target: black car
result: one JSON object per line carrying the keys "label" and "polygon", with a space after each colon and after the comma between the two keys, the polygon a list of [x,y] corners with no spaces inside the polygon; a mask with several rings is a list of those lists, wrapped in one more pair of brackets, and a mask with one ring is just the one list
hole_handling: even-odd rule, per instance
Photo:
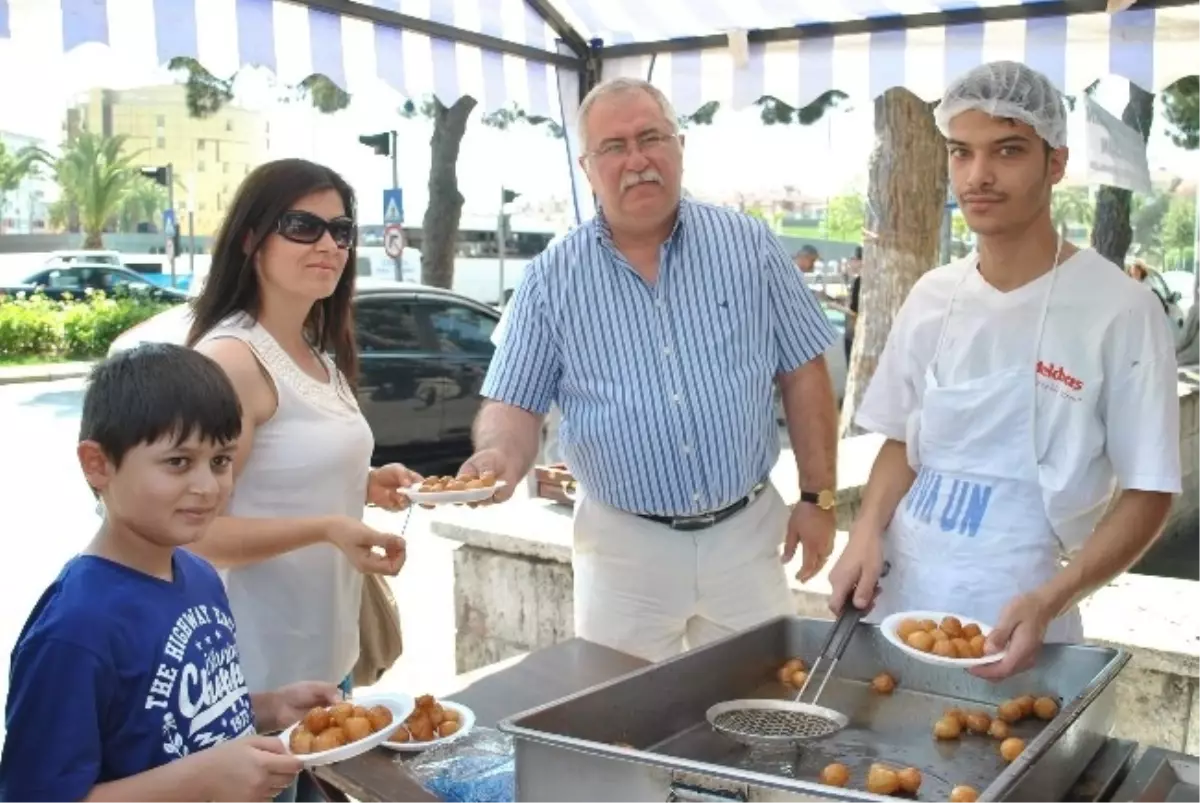
{"label": "black car", "polygon": [[[471,454],[471,426],[481,403],[480,389],[494,350],[491,337],[500,317],[498,310],[451,291],[427,286],[358,278],[354,310],[360,359],[358,401],[376,439],[374,463],[399,461],[423,473],[445,473],[453,470]],[[131,348],[143,342],[183,342],[191,318],[187,306],[169,309],[121,335],[112,345],[110,353]]]}
{"label": "black car", "polygon": [[152,299],[169,302],[181,302],[187,299],[186,291],[159,286],[137,272],[125,267],[102,263],[72,263],[66,264],[46,265],[11,288],[3,288],[11,295],[32,289],[54,300],[60,300],[68,296],[76,298],[83,296],[88,290],[101,291],[109,295],[124,293],[143,294]]}

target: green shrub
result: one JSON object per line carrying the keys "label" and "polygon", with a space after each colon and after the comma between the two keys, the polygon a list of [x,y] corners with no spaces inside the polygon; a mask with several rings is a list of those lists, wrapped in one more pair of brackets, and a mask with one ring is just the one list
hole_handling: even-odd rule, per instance
{"label": "green shrub", "polygon": [[40,294],[29,297],[0,297],[0,360],[30,357],[52,359],[60,358],[85,359],[104,356],[116,336],[167,308],[171,304],[125,295],[112,297],[96,292],[75,300],[53,301]]}

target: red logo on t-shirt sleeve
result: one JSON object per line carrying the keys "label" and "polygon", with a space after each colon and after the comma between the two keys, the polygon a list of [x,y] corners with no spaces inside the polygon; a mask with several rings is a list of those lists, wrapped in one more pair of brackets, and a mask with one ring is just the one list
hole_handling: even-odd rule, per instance
{"label": "red logo on t-shirt sleeve", "polygon": [[1060,366],[1039,360],[1036,369],[1038,375],[1053,381],[1061,383],[1068,388],[1075,391],[1083,390],[1084,382],[1067,372]]}

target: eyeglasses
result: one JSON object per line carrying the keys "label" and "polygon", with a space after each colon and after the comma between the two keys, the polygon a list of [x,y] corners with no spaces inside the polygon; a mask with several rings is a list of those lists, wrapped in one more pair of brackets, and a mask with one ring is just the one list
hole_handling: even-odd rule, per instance
{"label": "eyeglasses", "polygon": [[[676,134],[657,131],[646,131],[639,135],[633,142],[637,150],[644,154],[649,154],[661,149],[668,143],[677,138]],[[630,141],[617,139],[604,142],[596,149],[588,153],[587,156],[598,159],[612,160],[627,157],[631,153]]]}
{"label": "eyeglasses", "polygon": [[356,226],[351,218],[344,216],[338,217],[328,221],[312,213],[301,211],[288,211],[281,216],[277,225],[277,231],[281,236],[290,241],[303,244],[313,244],[319,241],[327,231],[339,249],[348,249],[356,240]]}

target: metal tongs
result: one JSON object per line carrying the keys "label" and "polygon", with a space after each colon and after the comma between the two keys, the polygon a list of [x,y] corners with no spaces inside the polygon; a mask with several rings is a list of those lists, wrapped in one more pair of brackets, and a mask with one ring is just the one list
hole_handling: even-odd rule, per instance
{"label": "metal tongs", "polygon": [[[800,703],[805,692],[823,661],[828,658],[830,662],[810,704],[815,706],[835,668],[847,648],[855,630],[865,612],[854,605],[852,598],[853,588],[844,605],[841,613],[830,630],[818,656],[793,702]],[[890,570],[890,562],[884,560],[879,579],[886,577]]]}
{"label": "metal tongs", "polygon": [[[719,703],[708,710],[707,719],[716,731],[750,748],[792,748],[804,742],[829,736],[848,725],[848,718],[840,712],[816,705],[838,662],[847,648],[856,627],[864,614],[849,599],[831,629],[795,700],[761,699],[744,699]],[[811,703],[800,701],[818,669],[829,658],[823,678]],[[890,570],[890,563],[884,561],[880,576],[881,580]]]}

